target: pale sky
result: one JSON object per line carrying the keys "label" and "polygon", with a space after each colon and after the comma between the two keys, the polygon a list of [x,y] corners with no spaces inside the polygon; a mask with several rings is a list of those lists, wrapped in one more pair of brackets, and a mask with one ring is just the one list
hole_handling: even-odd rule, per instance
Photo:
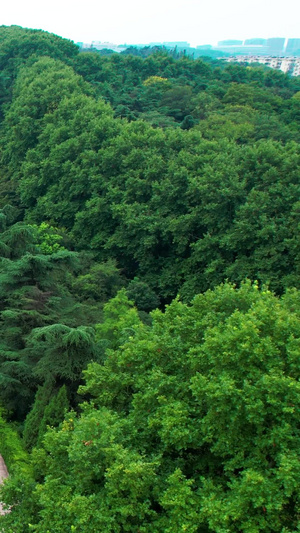
{"label": "pale sky", "polygon": [[187,41],[193,46],[204,44],[216,44],[217,40],[232,39],[242,39],[256,37],[281,37],[300,38],[300,0],[294,0],[180,0],[153,0],[146,2],[139,0],[18,0],[6,1],[2,0],[0,12],[0,25],[14,25],[45,30],[75,41],[91,42],[92,40],[107,41],[117,44],[144,43],[170,41]]}

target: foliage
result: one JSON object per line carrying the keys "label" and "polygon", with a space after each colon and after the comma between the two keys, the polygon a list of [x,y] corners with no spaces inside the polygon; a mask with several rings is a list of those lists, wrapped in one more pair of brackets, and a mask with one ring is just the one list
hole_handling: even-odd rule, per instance
{"label": "foliage", "polygon": [[139,310],[149,312],[158,307],[160,303],[159,299],[153,290],[149,286],[149,285],[141,281],[137,278],[135,278],[127,285],[127,294],[129,299],[133,301]]}
{"label": "foliage", "polygon": [[51,255],[51,254],[65,249],[63,245],[62,247],[63,235],[59,233],[59,229],[51,226],[47,222],[42,222],[39,226],[33,225],[36,230],[38,235],[39,247],[41,252],[46,255]]}
{"label": "foliage", "polygon": [[74,280],[73,289],[84,296],[82,297],[94,299],[99,302],[104,302],[111,299],[124,284],[120,271],[116,266],[116,262],[113,260],[108,260],[107,262],[101,263],[94,263],[87,273],[80,275]]}
{"label": "foliage", "polygon": [[[147,533],[200,532],[294,532],[297,528],[299,481],[297,450],[299,436],[296,423],[299,338],[299,295],[292,287],[300,288],[299,255],[299,161],[300,79],[258,66],[245,67],[211,59],[194,59],[178,49],[130,49],[121,54],[80,53],[74,43],[44,32],[13,27],[0,27],[0,398],[8,421],[0,419],[1,445],[12,475],[3,488],[3,498],[13,511],[1,519],[0,529],[8,533],[88,531]],[[86,385],[80,389],[88,401],[79,407],[78,389],[85,369]],[[17,424],[31,458],[32,469],[12,422]]]}
{"label": "foliage", "polygon": [[42,386],[38,388],[33,405],[25,420],[23,435],[24,446],[29,450],[41,443],[48,426],[54,427],[59,425],[63,421],[65,413],[69,407],[69,403],[67,395],[67,390],[65,385],[59,388],[59,390],[55,389],[55,381],[49,377]]}
{"label": "foliage", "polygon": [[33,329],[27,340],[26,356],[34,368],[33,373],[43,382],[50,378],[54,379],[55,381],[64,380],[70,383],[77,382],[86,363],[96,358],[96,354],[94,344],[94,332],[93,328],[85,326],[80,326],[77,328],[72,328],[63,324],[53,324]]}
{"label": "foliage", "polygon": [[1,453],[7,466],[8,470],[11,475],[16,475],[16,472],[20,472],[25,475],[30,473],[30,463],[29,458],[25,451],[19,434],[14,426],[5,420],[5,413],[1,409],[0,422],[0,431]]}
{"label": "foliage", "polygon": [[[71,413],[58,430],[50,430],[45,436],[44,447],[33,456],[34,465],[39,473],[33,494],[40,513],[32,517],[33,530],[46,533],[51,528],[61,532],[68,530],[81,531],[153,531],[160,533],[167,531],[270,532],[295,531],[297,527],[299,476],[297,453],[299,448],[299,434],[298,430],[300,310],[298,292],[292,290],[280,300],[271,293],[247,282],[237,289],[228,284],[196,297],[190,306],[175,300],[164,312],[154,311],[152,327],[136,323],[131,336],[120,341],[124,343],[118,350],[110,350],[103,366],[93,362],[85,373],[86,384],[80,391],[93,397],[93,402],[82,406],[82,414],[77,418]],[[7,523],[13,519],[13,510]]]}
{"label": "foliage", "polygon": [[70,41],[61,38],[53,34],[39,30],[35,30],[27,29],[16,26],[6,27],[1,25],[0,30],[0,69],[1,73],[0,80],[0,119],[3,119],[4,110],[11,101],[13,89],[13,85],[20,68],[38,57],[45,56],[60,60],[68,64],[72,62],[78,53],[78,49],[76,45]]}
{"label": "foliage", "polygon": [[[21,222],[14,223],[14,210],[7,206],[0,214],[2,229],[1,233],[0,286],[1,305],[0,310],[1,331],[0,338],[0,379],[1,385],[0,396],[4,406],[15,416],[22,418],[29,408],[38,385],[51,377],[68,380],[77,388],[85,357],[87,362],[93,357],[93,348],[88,348],[88,342],[93,343],[93,329],[83,325],[89,321],[90,310],[72,296],[67,287],[67,280],[76,262],[76,253],[62,250],[46,255],[40,253],[36,229]],[[50,342],[45,352],[45,338]],[[61,358],[54,364],[55,357]],[[77,353],[82,348],[84,353]]]}
{"label": "foliage", "polygon": [[158,84],[166,87],[169,85],[168,80],[167,78],[164,78],[160,76],[151,76],[144,80],[143,85],[145,86],[149,86]]}
{"label": "foliage", "polygon": [[88,86],[72,69],[61,62],[48,57],[43,57],[36,60],[32,66],[20,69],[14,87],[14,99],[5,117],[4,126],[5,132],[2,139],[4,147],[3,156],[4,162],[8,162],[10,168],[14,171],[18,169],[28,149],[32,148],[36,145],[38,137],[41,132],[41,126],[45,115],[53,113],[62,99],[73,94],[91,93]]}
{"label": "foliage", "polygon": [[137,324],[140,324],[139,316],[136,308],[133,307],[133,302],[128,299],[126,289],[121,289],[117,294],[117,295],[104,305],[103,312],[103,322],[96,325],[96,337],[104,352],[108,349],[116,349],[125,339],[134,334],[134,329]]}
{"label": "foliage", "polygon": [[[131,280],[136,276],[156,293],[162,303],[169,302],[179,292],[186,299],[227,279],[238,284],[246,276],[266,283],[280,294],[288,286],[299,286],[298,251],[295,234],[299,218],[298,208],[299,188],[296,178],[299,172],[297,95],[299,88],[297,81],[279,73],[272,74],[268,70],[174,56],[163,50],[156,50],[154,54],[142,56],[126,54],[104,56],[94,53],[75,54],[72,65],[56,58],[32,56],[26,67],[18,69],[11,105],[7,110],[3,124],[2,194],[24,210],[26,222],[65,228],[77,250],[91,250],[99,264],[114,264],[124,278]],[[105,290],[96,288],[96,267],[73,284],[84,291],[87,298],[99,299]],[[108,299],[122,286],[121,279],[115,290],[107,293]],[[52,242],[49,251],[54,251],[58,243]],[[113,110],[101,99],[111,102]]]}
{"label": "foliage", "polygon": [[43,418],[46,408],[50,401],[54,388],[53,384],[53,380],[47,379],[43,385],[39,387],[36,393],[34,402],[29,413],[27,415],[24,425],[23,437],[24,445],[26,449],[31,450],[37,443],[39,436],[41,422]]}

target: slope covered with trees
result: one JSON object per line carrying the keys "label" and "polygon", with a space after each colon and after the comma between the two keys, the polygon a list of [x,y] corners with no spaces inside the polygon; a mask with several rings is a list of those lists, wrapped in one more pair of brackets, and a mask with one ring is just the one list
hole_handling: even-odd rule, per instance
{"label": "slope covered with trees", "polygon": [[0,528],[9,533],[82,531],[127,532],[293,532],[297,530],[299,482],[297,413],[299,366],[300,203],[299,158],[300,80],[262,67],[244,67],[210,59],[176,58],[161,49],[142,57],[129,54],[101,56],[95,53],[80,53],[75,44],[45,32],[0,26],[0,413],[0,453],[7,456],[11,476],[0,496],[12,510],[0,519]]}

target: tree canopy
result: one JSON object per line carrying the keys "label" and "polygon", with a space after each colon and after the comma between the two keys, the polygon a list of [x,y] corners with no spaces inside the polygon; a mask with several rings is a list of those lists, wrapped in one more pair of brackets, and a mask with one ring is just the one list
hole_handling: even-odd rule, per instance
{"label": "tree canopy", "polygon": [[11,471],[0,496],[10,513],[0,517],[0,530],[9,533],[90,532],[129,533],[294,533],[299,527],[299,373],[300,205],[299,160],[300,79],[262,66],[235,65],[211,58],[193,58],[177,50],[132,48],[120,53],[82,52],[70,41],[43,31],[1,26],[0,35],[0,450]]}
{"label": "tree canopy", "polygon": [[[290,291],[280,300],[271,293],[247,282],[238,289],[226,284],[196,297],[190,306],[175,300],[164,312],[153,311],[151,327],[132,319],[130,313],[123,314],[123,329],[119,336],[119,347],[108,347],[104,364],[91,363],[85,373],[85,384],[79,392],[93,400],[82,404],[80,416],[69,412],[59,429],[48,430],[40,449],[33,454],[36,477],[29,476],[25,483],[33,483],[33,497],[38,513],[29,519],[33,530],[46,533],[49,529],[92,532],[153,531],[160,533],[167,531],[214,532],[234,531],[291,532],[296,530],[299,510],[299,432],[298,427],[300,314],[298,291]],[[12,525],[21,511],[26,517],[32,504],[25,496],[18,506],[4,520]],[[13,479],[7,486],[7,494],[18,494]],[[112,317],[107,315],[107,324],[112,324]]]}

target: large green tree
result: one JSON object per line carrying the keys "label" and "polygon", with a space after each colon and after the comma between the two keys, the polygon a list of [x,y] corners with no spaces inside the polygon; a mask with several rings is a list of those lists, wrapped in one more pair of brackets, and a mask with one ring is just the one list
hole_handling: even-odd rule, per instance
{"label": "large green tree", "polygon": [[[37,477],[32,495],[39,512],[29,518],[33,530],[42,533],[50,531],[107,532],[204,532],[295,532],[298,526],[299,506],[299,430],[298,426],[300,314],[299,292],[291,291],[279,299],[269,292],[247,282],[237,289],[228,284],[196,297],[190,306],[175,300],[164,312],[154,311],[152,327],[131,322],[129,335],[119,337],[122,344],[117,350],[108,350],[105,364],[92,363],[85,372],[86,384],[80,391],[93,397],[92,403],[85,403],[80,417],[70,412],[59,430],[50,430],[44,439],[44,448],[36,451],[33,457]],[[8,532],[22,511],[26,517],[33,503],[26,493],[20,498],[13,478],[2,496],[13,505],[11,514],[3,519],[3,526]],[[17,531],[28,532],[28,524]],[[29,476],[24,486],[33,482]]]}
{"label": "large green tree", "polygon": [[4,126],[4,133],[2,143],[4,147],[3,154],[3,161],[7,163],[12,170],[17,170],[25,157],[27,150],[35,146],[39,135],[41,131],[42,121],[45,115],[53,113],[62,99],[73,94],[88,94],[93,91],[83,79],[74,73],[73,69],[62,62],[48,57],[36,58],[32,65],[20,68],[14,87],[14,96],[13,101],[5,116]]}
{"label": "large green tree", "polygon": [[84,207],[86,200],[90,198],[93,190],[93,184],[99,173],[99,151],[103,145],[109,143],[110,138],[118,133],[120,126],[119,121],[114,119],[111,108],[101,100],[96,101],[91,97],[84,94],[70,94],[61,100],[56,109],[44,117],[41,126],[41,132],[36,146],[32,149],[28,150],[19,175],[19,188],[21,200],[28,210],[28,218],[39,221],[46,218],[70,229],[72,228],[76,214]]}
{"label": "large green tree", "polygon": [[45,31],[25,28],[18,26],[1,26],[0,29],[1,44],[0,47],[0,62],[1,70],[4,70],[14,77],[19,68],[32,56],[46,56],[65,61],[71,63],[78,53],[78,47],[71,41]]}

